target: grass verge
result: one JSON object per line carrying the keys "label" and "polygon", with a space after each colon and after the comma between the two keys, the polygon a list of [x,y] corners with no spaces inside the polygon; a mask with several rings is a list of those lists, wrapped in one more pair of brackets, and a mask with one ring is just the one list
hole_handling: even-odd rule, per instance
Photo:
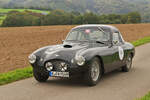
{"label": "grass verge", "polygon": [[7,16],[0,16],[0,25],[1,25],[3,21],[6,17]]}
{"label": "grass verge", "polygon": [[33,76],[32,73],[32,67],[28,67],[26,68],[20,69],[16,69],[16,70],[5,73],[1,73],[0,76],[0,85],[8,84],[9,83],[23,79],[28,78]]}
{"label": "grass verge", "polygon": [[148,94],[143,97],[139,99],[135,99],[138,100],[150,100],[150,91]]}
{"label": "grass verge", "polygon": [[133,42],[131,43],[136,47],[150,42],[150,37],[147,37],[143,38]]}
{"label": "grass verge", "polygon": [[[32,71],[32,67],[25,67],[27,68],[20,69],[16,69],[16,70],[5,73],[1,73],[0,76],[0,85],[8,84],[9,83],[23,79],[28,78],[33,76]],[[147,37],[143,38],[139,40],[133,42],[131,43],[135,46],[139,46],[144,44],[150,42],[150,37]],[[150,99],[149,97],[150,97],[150,96],[149,96],[150,94],[149,92],[149,95],[146,96],[147,97]],[[140,99],[143,100],[148,100],[148,99]]]}

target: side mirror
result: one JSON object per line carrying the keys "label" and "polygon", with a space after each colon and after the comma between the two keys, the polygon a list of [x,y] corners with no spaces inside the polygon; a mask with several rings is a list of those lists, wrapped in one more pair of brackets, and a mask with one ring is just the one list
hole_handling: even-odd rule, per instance
{"label": "side mirror", "polygon": [[113,38],[112,43],[114,44],[118,44],[119,42],[119,34],[117,33],[113,33]]}
{"label": "side mirror", "polygon": [[113,41],[113,44],[118,44],[120,42],[118,41]]}

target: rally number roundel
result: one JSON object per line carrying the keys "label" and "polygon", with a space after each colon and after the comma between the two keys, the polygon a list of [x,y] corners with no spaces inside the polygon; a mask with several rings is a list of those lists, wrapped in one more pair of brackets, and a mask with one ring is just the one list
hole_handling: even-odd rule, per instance
{"label": "rally number roundel", "polygon": [[119,46],[118,48],[119,50],[119,56],[120,60],[123,60],[124,56],[124,52],[123,48]]}

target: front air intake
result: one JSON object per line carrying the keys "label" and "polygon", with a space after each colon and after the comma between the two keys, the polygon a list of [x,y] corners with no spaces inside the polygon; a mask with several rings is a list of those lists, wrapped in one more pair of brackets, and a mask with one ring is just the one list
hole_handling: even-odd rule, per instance
{"label": "front air intake", "polygon": [[64,45],[64,48],[72,48],[72,46],[70,45]]}

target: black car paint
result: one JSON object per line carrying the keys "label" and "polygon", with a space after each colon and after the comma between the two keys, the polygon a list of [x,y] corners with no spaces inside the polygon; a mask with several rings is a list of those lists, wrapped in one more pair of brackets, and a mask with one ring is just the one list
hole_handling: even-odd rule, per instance
{"label": "black car paint", "polygon": [[[134,46],[131,44],[127,42],[122,41],[120,44],[113,44],[112,40],[112,36],[114,32],[118,31],[120,35],[120,33],[118,29],[114,27],[106,25],[87,25],[82,26],[79,26],[75,28],[90,27],[97,27],[102,30],[105,29],[109,29],[110,35],[110,41],[107,42],[109,43],[101,44],[96,42],[80,41],[64,41],[64,43],[59,45],[48,46],[37,50],[33,54],[37,56],[37,59],[35,63],[33,64],[32,65],[35,70],[37,70],[42,73],[48,72],[44,66],[47,61],[57,60],[61,60],[66,62],[69,63],[69,72],[71,72],[71,75],[78,74],[76,73],[86,71],[90,62],[94,57],[98,57],[100,60],[102,64],[104,74],[105,73],[106,73],[125,65],[126,63],[125,64],[127,57],[131,54],[133,57],[135,53],[135,51]],[[75,62],[74,58],[75,58],[76,54],[81,55],[86,59],[86,64],[85,62],[84,66],[78,66]],[[118,46],[120,46],[123,48],[124,52],[124,56],[123,60],[121,60],[119,59]],[[74,62],[72,62],[72,58],[74,61]]]}

